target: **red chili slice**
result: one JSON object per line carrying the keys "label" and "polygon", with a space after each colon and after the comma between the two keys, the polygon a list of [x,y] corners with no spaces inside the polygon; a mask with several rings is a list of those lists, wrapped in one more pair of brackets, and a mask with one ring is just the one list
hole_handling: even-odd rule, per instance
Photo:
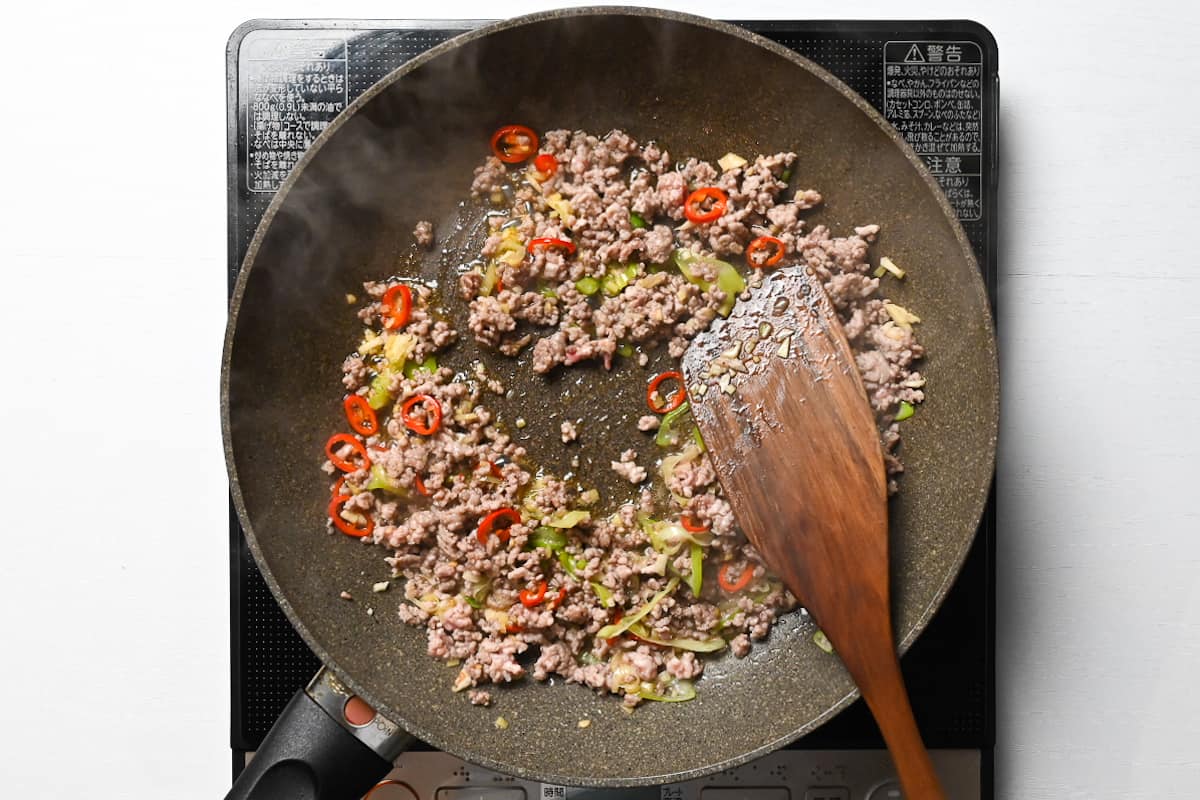
{"label": "red chili slice", "polygon": [[491,146],[494,153],[502,162],[513,164],[522,162],[537,151],[539,140],[537,134],[530,128],[520,125],[507,125],[498,129],[491,138]]}
{"label": "red chili slice", "polygon": [[560,589],[556,597],[550,602],[550,609],[556,609],[563,601],[567,595],[567,587],[563,585]]}
{"label": "red chili slice", "polygon": [[539,605],[545,598],[547,591],[547,581],[540,581],[535,592],[528,589],[524,589],[519,592],[519,598],[522,604],[529,608]]}
{"label": "red chili slice", "polygon": [[354,430],[365,436],[370,436],[379,432],[379,424],[375,412],[363,396],[356,394],[351,394],[344,399],[344,409],[349,423]]}
{"label": "red chili slice", "polygon": [[381,313],[383,317],[383,327],[388,330],[396,330],[402,328],[410,319],[412,308],[412,293],[408,286],[403,284],[398,284],[389,288],[383,296],[381,303]]}
{"label": "red chili slice", "polygon": [[511,535],[508,526],[497,527],[498,523],[508,520],[509,526],[521,523],[521,516],[514,508],[504,507],[493,511],[483,518],[477,531],[477,538],[480,543],[486,545],[488,538],[493,532],[502,543],[506,543]]}
{"label": "red chili slice", "polygon": [[566,251],[569,256],[576,252],[576,246],[573,242],[563,239],[547,237],[539,237],[530,240],[527,250],[531,253],[536,249],[541,248],[557,247]]}
{"label": "red chili slice", "polygon": [[534,160],[534,168],[546,178],[550,177],[557,172],[559,165],[558,161],[552,154],[544,153],[537,156]]}
{"label": "red chili slice", "polygon": [[689,516],[683,515],[680,520],[681,525],[686,530],[693,533],[706,532],[710,529],[707,525],[695,521]]}
{"label": "red chili slice", "polygon": [[[784,241],[772,236],[760,236],[749,243],[746,249],[746,261],[753,268],[763,268],[773,266],[783,259],[785,248]],[[755,258],[760,253],[767,254],[760,260]]]}
{"label": "red chili slice", "polygon": [[721,588],[730,593],[735,593],[745,588],[750,582],[753,576],[754,568],[750,565],[745,565],[741,574],[735,581],[731,581],[728,573],[733,564],[728,562],[723,564],[718,573],[718,582]]}
{"label": "red chili slice", "polygon": [[427,497],[431,495],[432,493],[425,485],[423,481],[419,475],[414,476],[414,484],[417,491],[422,495]]}
{"label": "red chili slice", "polygon": [[[360,469],[370,469],[371,461],[362,442],[350,434],[340,433],[330,437],[325,446],[325,454],[337,469],[343,472],[354,472]],[[354,454],[359,456],[363,463],[359,465],[340,457],[337,452],[342,444],[350,445],[354,451]]]}
{"label": "red chili slice", "polygon": [[[401,408],[401,418],[406,427],[419,435],[432,435],[440,428],[442,417],[441,407],[437,400],[428,394],[418,394],[408,399]],[[423,421],[412,414],[412,410],[419,403],[426,403],[427,421]]]}
{"label": "red chili slice", "polygon": [[[717,187],[705,187],[695,190],[690,194],[685,202],[684,211],[688,220],[695,224],[701,224],[715,221],[723,215],[726,209],[728,200],[726,193]],[[705,201],[712,201],[711,205],[705,210]]]}
{"label": "red chili slice", "polygon": [[374,528],[374,521],[369,515],[365,516],[367,520],[365,527],[359,528],[355,527],[341,516],[340,511],[342,505],[351,499],[352,495],[334,494],[330,501],[328,508],[328,513],[335,526],[342,532],[351,537],[360,538],[370,534]]}
{"label": "red chili slice", "polygon": [[[682,374],[677,371],[666,371],[654,377],[647,386],[647,403],[651,411],[660,414],[665,414],[679,407],[686,398],[686,392],[683,387],[684,379]],[[670,396],[661,406],[657,406],[654,399],[661,384],[670,379],[678,381],[680,385],[679,389]]]}

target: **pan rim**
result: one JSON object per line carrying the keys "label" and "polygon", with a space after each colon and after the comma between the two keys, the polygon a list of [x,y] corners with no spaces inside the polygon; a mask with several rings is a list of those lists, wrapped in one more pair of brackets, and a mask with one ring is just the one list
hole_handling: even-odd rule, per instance
{"label": "pan rim", "polygon": [[280,587],[262,554],[242,496],[232,444],[229,392],[234,339],[243,295],[266,233],[302,173],[323,148],[358,111],[406,75],[462,45],[498,32],[558,19],[598,16],[625,16],[659,19],[709,29],[753,44],[804,69],[850,101],[896,145],[928,189],[953,230],[958,246],[972,272],[969,284],[973,302],[982,310],[987,352],[980,354],[983,370],[991,386],[989,408],[981,409],[989,427],[982,435],[987,444],[986,460],[991,476],[971,499],[971,517],[975,529],[954,555],[944,579],[908,631],[898,638],[898,649],[903,654],[923,632],[951,589],[973,544],[993,484],[999,425],[999,370],[994,321],[977,260],[960,222],[921,158],[885,118],[852,89],[818,64],[772,41],[733,24],[675,11],[634,7],[592,6],[539,12],[494,22],[457,35],[410,60],[382,78],[349,104],[304,153],[273,198],[255,232],[240,269],[232,296],[222,355],[220,394],[223,447],[234,507],[253,556],[271,592],[292,625],[325,666],[357,694],[409,732],[433,746],[481,766],[526,779],[560,784],[620,788],[686,781],[749,762],[801,738],[831,719],[860,695],[854,688],[824,711],[794,731],[742,754],[700,767],[669,773],[582,781],[578,776],[552,774],[527,765],[503,763],[406,721],[404,713],[396,714],[338,666],[309,630]]}

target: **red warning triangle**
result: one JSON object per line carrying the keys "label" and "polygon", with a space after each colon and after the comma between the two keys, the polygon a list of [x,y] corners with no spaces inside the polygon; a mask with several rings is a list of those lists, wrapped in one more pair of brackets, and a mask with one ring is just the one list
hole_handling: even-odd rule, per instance
{"label": "red warning triangle", "polygon": [[910,48],[904,59],[904,63],[923,62],[926,60],[918,44],[914,43]]}

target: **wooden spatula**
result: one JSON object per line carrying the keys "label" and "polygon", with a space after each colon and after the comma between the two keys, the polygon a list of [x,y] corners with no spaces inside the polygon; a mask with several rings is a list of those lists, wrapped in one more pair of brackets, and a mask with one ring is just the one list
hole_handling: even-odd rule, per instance
{"label": "wooden spatula", "polygon": [[807,267],[790,267],[771,273],[748,301],[739,302],[730,317],[696,339],[684,356],[683,367],[694,416],[738,523],[768,564],[812,614],[852,676],[875,717],[893,757],[905,796],[911,800],[937,800],[945,798],[914,720],[897,659],[890,618],[888,566],[888,517],[885,473],[879,433],[846,337],[821,284]]}

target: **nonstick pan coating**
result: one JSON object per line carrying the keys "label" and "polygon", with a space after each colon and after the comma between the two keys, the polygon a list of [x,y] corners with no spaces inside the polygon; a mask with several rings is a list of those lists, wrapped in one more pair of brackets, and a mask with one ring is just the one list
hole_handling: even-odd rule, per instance
{"label": "nonstick pan coating", "polygon": [[[278,194],[252,243],[233,298],[222,379],[223,431],[235,503],[255,557],[283,609],[309,645],[353,690],[422,739],[469,761],[524,777],[571,784],[634,785],[687,779],[746,761],[813,730],[857,696],[840,662],[812,644],[813,622],[791,614],[743,661],[726,656],[709,664],[692,703],[646,705],[627,715],[618,701],[579,686],[526,681],[496,690],[496,707],[482,710],[448,688],[457,671],[426,655],[424,631],[399,622],[400,590],[371,595],[369,585],[389,574],[381,550],[324,533],[329,481],[319,470],[325,438],[342,427],[340,365],[362,330],[345,298],[367,280],[395,274],[437,280],[453,313],[464,314],[454,292],[456,274],[476,240],[469,226],[451,236],[450,252],[416,253],[409,236],[417,219],[434,219],[440,242],[462,219],[473,167],[487,154],[488,135],[501,123],[605,132],[616,127],[664,144],[675,158],[797,151],[794,186],[821,190],[826,203],[809,218],[840,233],[871,222],[884,228],[872,255],[888,255],[909,270],[909,280],[887,284],[890,297],[921,315],[929,399],[905,426],[906,475],[890,509],[895,626],[903,649],[915,639],[948,591],[971,544],[992,478],[998,407],[994,335],[982,281],[965,236],[919,159],[863,100],[811,62],[736,27],[663,11],[587,9],[535,15],[470,32],[411,61],[364,94],[321,136]],[[548,382],[511,361],[482,354],[467,336],[444,361],[459,368],[481,358],[512,390],[491,404],[535,458],[560,474],[567,471],[556,432],[562,418],[584,418],[581,479],[615,495],[606,463],[627,446],[648,454],[652,444],[612,410],[641,408],[646,373],[640,370],[569,370]],[[343,588],[355,592],[354,603],[337,599]],[[501,732],[493,724],[500,714],[511,724]],[[511,425],[519,415],[529,424],[519,432]]]}

